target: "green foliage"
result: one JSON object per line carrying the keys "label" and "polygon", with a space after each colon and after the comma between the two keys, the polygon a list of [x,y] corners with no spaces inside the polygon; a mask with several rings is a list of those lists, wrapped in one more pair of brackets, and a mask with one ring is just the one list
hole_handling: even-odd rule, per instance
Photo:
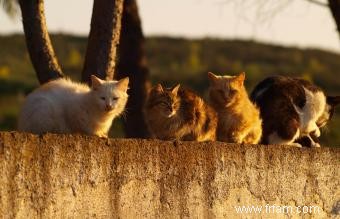
{"label": "green foliage", "polygon": [[[301,49],[263,44],[250,41],[211,39],[190,40],[181,38],[153,37],[146,39],[146,49],[151,75],[152,83],[160,82],[167,86],[179,83],[192,88],[205,97],[208,84],[206,73],[210,71],[222,74],[235,74],[246,71],[246,85],[249,92],[259,81],[270,75],[279,74],[303,77],[314,82],[325,90],[328,94],[340,95],[340,79],[338,69],[340,69],[340,55],[334,53],[312,49]],[[0,37],[0,130],[7,130],[15,129],[16,119],[19,107],[24,95],[38,85],[34,71],[30,63],[23,36],[19,35]],[[61,64],[65,73],[73,79],[79,80],[86,47],[86,38],[59,34],[52,36],[52,41]],[[340,146],[340,108],[327,130],[323,132],[322,143],[326,145]],[[114,123],[114,127],[111,132],[111,136],[123,136],[121,120]]]}

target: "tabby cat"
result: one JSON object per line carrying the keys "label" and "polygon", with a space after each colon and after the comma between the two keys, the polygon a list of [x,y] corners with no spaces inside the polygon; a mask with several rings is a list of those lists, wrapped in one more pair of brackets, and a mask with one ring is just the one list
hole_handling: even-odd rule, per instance
{"label": "tabby cat", "polygon": [[191,91],[183,88],[179,85],[169,88],[163,88],[162,85],[158,84],[151,89],[146,104],[144,114],[145,112],[145,119],[152,137],[164,140],[176,140],[199,141],[212,141],[216,139],[217,116],[216,112],[197,95]]}

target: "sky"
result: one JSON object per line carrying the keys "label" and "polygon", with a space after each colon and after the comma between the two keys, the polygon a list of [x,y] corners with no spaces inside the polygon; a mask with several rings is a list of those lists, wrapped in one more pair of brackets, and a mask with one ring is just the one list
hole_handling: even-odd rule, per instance
{"label": "sky", "polygon": [[[138,0],[139,7],[144,33],[148,35],[167,35],[180,37],[197,38],[207,37],[231,39],[250,39],[262,42],[291,46],[318,48],[340,53],[340,39],[333,19],[328,8],[309,3],[307,0],[225,0]],[[89,31],[93,0],[45,0],[45,6],[48,28],[50,32],[61,32],[79,35],[87,35]],[[15,32],[22,32],[21,18],[17,17],[13,20],[9,19],[1,9],[0,11],[0,34],[7,34]],[[323,3],[328,0],[318,0]]]}

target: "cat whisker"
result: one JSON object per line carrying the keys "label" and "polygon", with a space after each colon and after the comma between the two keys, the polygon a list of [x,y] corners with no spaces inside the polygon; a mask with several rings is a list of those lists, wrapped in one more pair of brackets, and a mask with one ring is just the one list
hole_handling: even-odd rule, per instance
{"label": "cat whisker", "polygon": [[323,126],[321,129],[322,132],[325,133],[329,133],[330,131],[329,127],[326,125],[327,126]]}
{"label": "cat whisker", "polygon": [[125,122],[127,120],[127,116],[128,112],[129,111],[125,110],[120,114],[120,118],[121,116]]}

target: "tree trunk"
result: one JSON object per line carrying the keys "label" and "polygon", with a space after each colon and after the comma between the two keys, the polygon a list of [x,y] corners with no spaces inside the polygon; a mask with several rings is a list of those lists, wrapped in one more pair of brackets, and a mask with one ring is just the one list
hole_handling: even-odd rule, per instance
{"label": "tree trunk", "polygon": [[335,21],[337,26],[337,30],[339,34],[340,37],[340,0],[328,0],[329,6],[333,17]]}
{"label": "tree trunk", "polygon": [[123,8],[123,0],[94,0],[91,24],[91,28],[89,36],[84,66],[82,74],[82,81],[90,83],[90,78],[92,74],[97,76],[102,79],[107,79],[112,80],[114,75],[115,64],[116,54],[116,48],[119,42],[121,25],[121,20]]}
{"label": "tree trunk", "polygon": [[61,77],[63,77],[62,71],[55,55],[47,29],[44,11],[44,0],[19,0],[20,9],[21,9],[24,30],[26,41],[27,46],[31,61],[36,72],[39,82],[42,84],[54,79]]}
{"label": "tree trunk", "polygon": [[123,14],[121,36],[119,48],[119,58],[117,66],[117,79],[125,77],[129,77],[130,79],[129,99],[127,105],[127,116],[124,122],[126,137],[137,138],[144,138],[148,136],[147,130],[143,114],[143,108],[147,93],[148,75],[149,71],[148,71],[144,48],[144,38],[141,26],[141,23],[138,11],[136,0],[125,0]]}

